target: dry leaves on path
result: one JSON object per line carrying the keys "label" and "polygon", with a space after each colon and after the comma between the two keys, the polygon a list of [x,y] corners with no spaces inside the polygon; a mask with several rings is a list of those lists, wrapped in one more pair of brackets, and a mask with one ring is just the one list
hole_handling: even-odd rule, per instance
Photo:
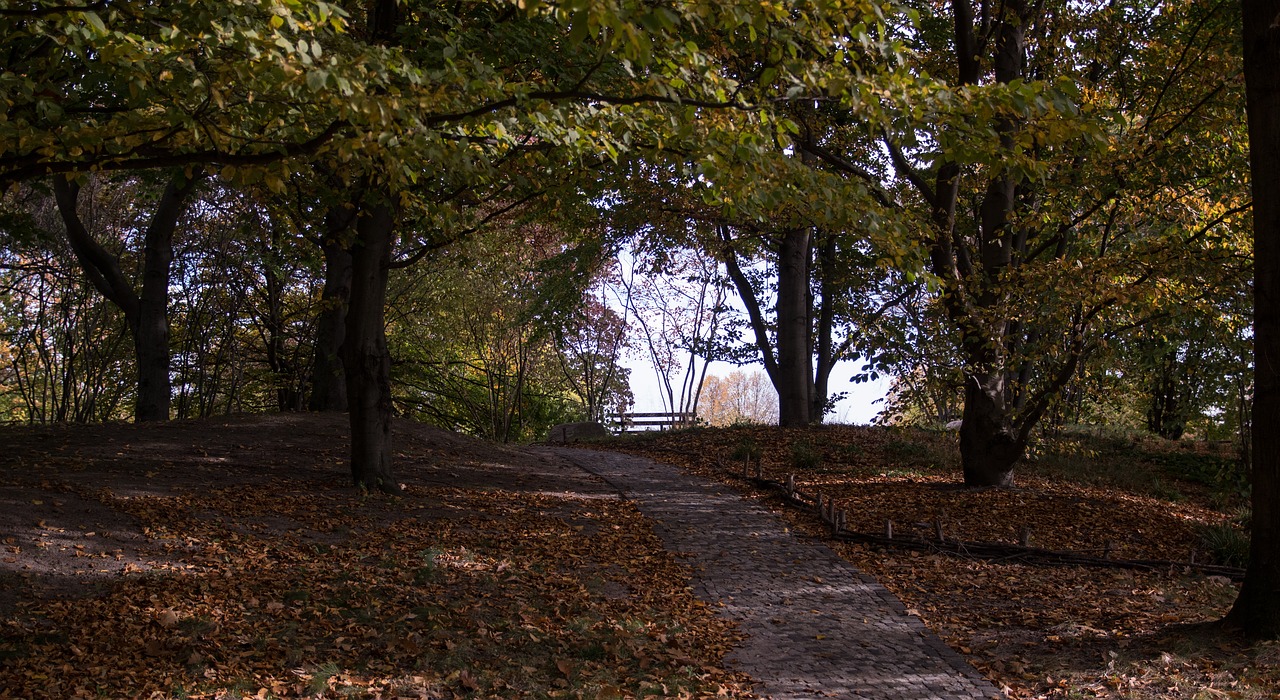
{"label": "dry leaves on path", "polygon": [[[939,523],[950,540],[1017,543],[1027,529],[1033,545],[1053,549],[1108,553],[1118,558],[1182,560],[1207,557],[1199,536],[1205,527],[1227,522],[1232,513],[1214,508],[1209,489],[1158,467],[1176,460],[1154,457],[1136,446],[1101,456],[1071,455],[1072,475],[1050,460],[1020,469],[1017,489],[963,490],[951,436],[920,431],[832,426],[808,429],[750,428],[702,429],[636,436],[594,446],[650,456],[732,484],[772,506],[798,530],[825,539],[830,532],[812,512],[788,507],[778,493],[759,489],[740,477],[750,455],[751,472],[760,459],[767,477],[780,481],[793,472],[801,489],[833,498],[848,515],[848,530],[880,534],[891,520],[898,533],[934,537]],[[1222,617],[1237,592],[1230,580],[1179,569],[1151,572],[1089,567],[1037,566],[827,541],[848,560],[879,579],[949,644],[1013,697],[1272,698],[1280,693],[1280,644],[1249,645],[1206,624]],[[1187,448],[1177,447],[1178,464],[1186,461]]]}

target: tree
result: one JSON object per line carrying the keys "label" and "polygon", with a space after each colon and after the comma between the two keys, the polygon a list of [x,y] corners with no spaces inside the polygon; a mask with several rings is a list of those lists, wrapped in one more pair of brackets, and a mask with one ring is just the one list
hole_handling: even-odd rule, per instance
{"label": "tree", "polygon": [[189,173],[179,170],[170,175],[146,226],[142,247],[141,283],[138,289],[127,279],[118,258],[97,242],[82,220],[79,211],[80,183],[65,177],[54,177],[53,188],[67,239],[89,280],[97,291],[117,306],[123,314],[133,340],[137,383],[134,417],[138,422],[169,420],[171,394],[168,307],[175,231],[189,202],[190,195],[203,178],[203,172],[198,169]]}
{"label": "tree", "polygon": [[767,376],[759,372],[748,372],[740,369],[732,371],[723,377],[711,374],[705,382],[699,418],[714,426],[727,426],[744,423],[763,425],[776,423],[778,419],[778,397]]}
{"label": "tree", "polygon": [[558,272],[547,269],[566,240],[563,232],[547,221],[532,221],[523,218],[498,220],[413,267],[398,270],[391,287],[389,340],[392,346],[395,399],[407,414],[448,428],[502,442],[531,440],[543,435],[554,424],[567,421],[575,410],[561,372],[564,359],[557,352],[553,317],[540,312],[544,286],[554,281]]}
{"label": "tree", "polygon": [[952,79],[933,105],[941,110],[884,139],[898,177],[919,199],[927,213],[929,265],[964,360],[964,411],[960,439],[965,481],[971,485],[1008,485],[1033,430],[1087,357],[1104,339],[1145,324],[1163,304],[1177,303],[1170,290],[1198,274],[1213,277],[1232,254],[1229,232],[1246,204],[1231,163],[1239,156],[1232,143],[1198,136],[1238,130],[1238,118],[1230,104],[1231,70],[1219,64],[1234,57],[1226,15],[1196,1],[1156,9],[1143,3],[1055,9],[1025,1],[974,5],[967,0],[953,1],[949,20],[922,19],[923,68]]}
{"label": "tree", "polygon": [[633,401],[629,383],[630,369],[621,365],[621,359],[628,346],[631,328],[627,317],[608,307],[606,292],[598,296],[589,292],[582,301],[581,309],[564,311],[568,322],[557,328],[555,334],[559,363],[566,382],[583,407],[585,420],[605,423],[609,414],[624,414]]}
{"label": "tree", "polygon": [[[52,199],[31,187],[14,191],[0,211],[0,232],[7,234],[0,255],[0,411],[6,420],[34,422],[91,422],[122,418],[120,406],[130,401],[130,387],[113,379],[133,373],[128,331],[119,311],[88,285],[69,246],[57,232],[61,225]],[[103,202],[104,215],[119,214],[110,202]]]}
{"label": "tree", "polygon": [[1280,365],[1275,358],[1280,358],[1280,34],[1274,21],[1280,14],[1280,3],[1275,0],[1243,0],[1243,39],[1254,224],[1254,316],[1255,378],[1252,444],[1252,535],[1249,566],[1238,597],[1226,620],[1251,636],[1261,638],[1280,638]]}
{"label": "tree", "polygon": [[716,259],[697,249],[654,250],[635,246],[628,253],[629,263],[618,276],[613,292],[617,302],[630,315],[655,374],[664,411],[696,414],[707,369],[717,357],[725,309],[726,290],[720,265]]}
{"label": "tree", "polygon": [[[744,269],[742,237],[730,225],[717,226],[718,248],[748,315],[754,346],[779,397],[778,424],[785,426],[802,426],[821,422],[833,403],[829,388],[831,374],[838,362],[864,356],[872,364],[882,349],[871,344],[872,331],[882,318],[912,293],[914,285],[876,263],[867,240],[804,227],[788,228],[772,235],[756,233],[763,243],[762,257],[769,275],[751,274]],[[773,299],[772,320],[762,302],[771,295]],[[769,284],[774,294],[767,294]]]}

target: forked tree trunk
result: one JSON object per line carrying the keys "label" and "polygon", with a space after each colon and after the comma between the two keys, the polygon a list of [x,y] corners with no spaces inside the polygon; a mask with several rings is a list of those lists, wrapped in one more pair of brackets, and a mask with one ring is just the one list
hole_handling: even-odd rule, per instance
{"label": "forked tree trunk", "polygon": [[1243,0],[1244,56],[1253,199],[1255,275],[1255,315],[1254,319],[1255,375],[1252,446],[1252,535],[1249,566],[1239,595],[1226,620],[1256,638],[1280,638],[1280,31],[1275,22],[1280,13],[1280,0]]}
{"label": "forked tree trunk", "polygon": [[[350,302],[346,319],[346,336],[342,346],[348,396],[351,437],[351,468],[355,486],[396,494],[401,490],[391,474],[391,451],[390,428],[392,413],[390,381],[390,358],[385,333],[385,303],[391,253],[397,214],[393,205],[384,198],[365,204],[356,223],[356,239],[351,249],[352,275]],[[370,200],[379,195],[369,194]]]}
{"label": "forked tree trunk", "polygon": [[198,170],[189,177],[180,172],[173,175],[161,195],[144,235],[143,266],[141,291],[137,293],[123,274],[118,258],[93,239],[78,215],[79,186],[74,181],[60,177],[54,179],[55,198],[73,251],[90,281],[103,296],[119,307],[124,314],[134,342],[137,381],[135,411],[136,422],[169,420],[171,397],[169,331],[167,312],[175,229],[189,201],[189,196],[204,174]]}

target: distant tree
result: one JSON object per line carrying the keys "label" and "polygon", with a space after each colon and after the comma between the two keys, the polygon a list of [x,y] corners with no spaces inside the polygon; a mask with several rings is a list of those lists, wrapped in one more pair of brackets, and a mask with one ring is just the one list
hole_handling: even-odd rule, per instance
{"label": "distant tree", "polygon": [[[0,349],[0,420],[34,422],[91,422],[125,418],[120,409],[132,397],[132,387],[116,378],[133,374],[128,332],[121,313],[89,286],[71,249],[57,233],[61,226],[53,199],[36,189],[18,188],[0,205]],[[106,205],[105,210],[119,212]]]}
{"label": "distant tree", "polygon": [[629,313],[640,339],[636,343],[649,361],[658,383],[658,392],[666,412],[697,413],[703,384],[709,364],[717,358],[722,340],[720,334],[724,326],[727,290],[722,268],[715,258],[697,249],[681,248],[653,250],[637,246],[630,250],[612,291],[617,303]]}
{"label": "distant tree", "polygon": [[66,238],[93,287],[122,311],[134,344],[136,385],[134,418],[138,421],[164,421],[169,419],[171,402],[169,302],[175,234],[196,188],[205,176],[199,168],[188,172],[178,170],[164,174],[167,180],[144,225],[144,234],[138,245],[141,261],[138,283],[130,280],[117,255],[102,245],[81,216],[81,183],[74,178],[59,176],[53,177],[53,187]]}
{"label": "distant tree", "polygon": [[629,382],[630,369],[621,365],[621,361],[628,348],[630,328],[627,317],[608,306],[606,297],[588,293],[580,308],[564,311],[567,322],[556,329],[556,342],[560,366],[566,382],[583,407],[586,421],[604,422],[609,414],[625,413],[633,400]]}
{"label": "distant tree", "polygon": [[544,433],[552,424],[570,420],[575,411],[572,390],[564,383],[563,360],[557,349],[554,319],[539,313],[542,288],[556,275],[544,265],[562,248],[563,232],[549,223],[507,219],[496,222],[413,267],[397,270],[389,291],[389,339],[396,388],[395,399],[402,412],[435,424],[502,442],[530,440]]}
{"label": "distant tree", "polygon": [[723,426],[745,423],[763,425],[776,424],[778,417],[778,396],[767,375],[756,371],[734,370],[723,376],[709,375],[705,382],[698,417],[712,425]]}

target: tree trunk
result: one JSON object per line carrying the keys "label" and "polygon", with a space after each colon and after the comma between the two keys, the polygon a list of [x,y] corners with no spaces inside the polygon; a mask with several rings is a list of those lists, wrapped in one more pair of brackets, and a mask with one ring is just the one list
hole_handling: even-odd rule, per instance
{"label": "tree trunk", "polygon": [[1013,469],[1026,444],[1008,424],[1008,413],[1004,403],[1004,388],[999,373],[984,379],[970,374],[967,381],[960,433],[960,448],[965,485],[973,487],[1008,487],[1013,485]]}
{"label": "tree trunk", "polygon": [[1253,196],[1255,275],[1255,315],[1254,319],[1255,377],[1252,443],[1252,534],[1249,563],[1241,591],[1225,621],[1243,629],[1249,636],[1257,638],[1280,638],[1280,30],[1274,22],[1280,14],[1280,0],[1243,0],[1244,58]]}
{"label": "tree trunk", "polygon": [[837,259],[837,252],[835,236],[825,231],[825,239],[820,250],[818,267],[821,299],[817,309],[816,370],[813,374],[813,386],[810,399],[812,423],[823,423],[827,410],[830,376],[838,357],[833,340],[833,328],[835,321],[836,296],[840,293],[835,282]]}
{"label": "tree trunk", "polygon": [[[960,437],[960,447],[965,483],[970,486],[1011,486],[1013,467],[1025,449],[1025,431],[1014,431],[1006,394],[1010,369],[1005,367],[1005,352],[1011,330],[1009,321],[992,324],[977,321],[963,303],[955,302],[947,306],[951,318],[965,328],[965,345],[971,348]],[[1011,220],[1015,202],[1016,183],[1009,171],[1002,169],[993,174],[978,210],[978,265],[976,269],[967,261],[957,268],[953,256],[933,254],[935,273],[944,278],[960,275],[968,278],[968,284],[959,284],[952,294],[969,294],[962,287],[971,285],[976,293],[971,301],[978,310],[998,310],[1005,301],[999,291],[1003,275],[1012,262],[1013,242]],[[1022,0],[1011,0],[1004,8],[998,31],[993,62],[996,83],[1006,84],[1022,78],[1024,68],[1026,7]],[[967,1],[957,0],[953,5],[957,36],[959,74],[962,82],[976,82],[979,76],[975,55],[963,55],[975,45],[972,9]],[[955,192],[953,188],[948,206],[935,206],[935,221],[940,224],[939,236],[951,237],[954,221],[938,216],[954,214]],[[993,122],[1004,150],[1012,152],[1015,124],[1002,116]],[[938,193],[944,192],[940,179]],[[938,265],[945,258],[946,267]],[[976,329],[995,328],[985,332]]]}
{"label": "tree trunk", "polygon": [[135,340],[136,356],[138,367],[138,393],[135,414],[135,421],[169,421],[171,398],[169,328],[167,315],[173,255],[173,239],[178,222],[186,208],[191,191],[204,174],[197,171],[190,179],[178,172],[167,184],[145,235],[142,289],[138,299],[138,324]]}
{"label": "tree trunk", "polygon": [[779,394],[779,424],[783,426],[807,426],[812,420],[812,393],[813,389],[811,323],[809,297],[809,276],[810,234],[808,228],[796,228],[785,232],[780,240],[778,257],[777,338],[777,376],[774,382]]}
{"label": "tree trunk", "polygon": [[312,388],[308,408],[312,411],[346,411],[348,407],[347,389],[341,352],[346,332],[347,313],[352,283],[352,253],[341,238],[351,222],[351,216],[341,212],[331,212],[325,218],[326,236],[322,244],[325,263],[325,278],[317,324],[312,373]]}
{"label": "tree trunk", "polygon": [[390,384],[390,359],[385,332],[385,304],[390,260],[397,212],[387,199],[372,199],[380,195],[371,193],[356,223],[356,239],[351,249],[352,271],[350,303],[346,319],[346,333],[342,348],[348,395],[351,432],[351,468],[355,486],[397,494],[401,490],[392,476],[390,430],[392,407]]}

